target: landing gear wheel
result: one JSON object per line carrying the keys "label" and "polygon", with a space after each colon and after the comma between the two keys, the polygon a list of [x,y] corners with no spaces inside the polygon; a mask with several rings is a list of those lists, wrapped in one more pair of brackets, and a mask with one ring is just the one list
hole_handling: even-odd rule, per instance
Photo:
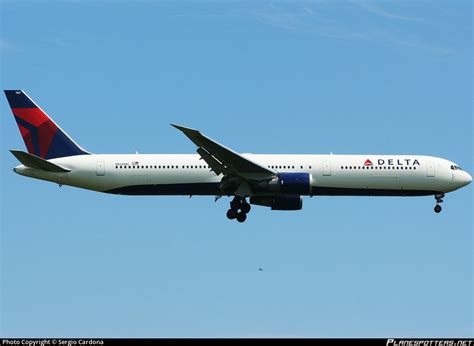
{"label": "landing gear wheel", "polygon": [[237,211],[241,208],[242,202],[240,198],[239,197],[235,197],[230,203],[230,208],[236,211]]}
{"label": "landing gear wheel", "polygon": [[237,218],[238,215],[236,211],[232,209],[229,209],[226,214],[227,218],[231,220]]}
{"label": "landing gear wheel", "polygon": [[232,219],[236,219],[240,223],[244,222],[246,220],[247,216],[246,214],[250,212],[251,208],[250,204],[247,202],[245,197],[235,196],[231,202],[230,203],[230,208],[227,212],[227,217],[232,220]]}
{"label": "landing gear wheel", "polygon": [[246,214],[250,212],[251,208],[250,204],[246,203],[243,203],[241,206],[241,211]]}
{"label": "landing gear wheel", "polygon": [[237,221],[241,223],[242,223],[246,220],[247,216],[245,213],[241,212],[237,214]]}
{"label": "landing gear wheel", "polygon": [[443,202],[443,199],[445,195],[444,193],[439,193],[435,195],[436,205],[434,208],[435,213],[440,213],[442,209],[441,205],[439,204]]}

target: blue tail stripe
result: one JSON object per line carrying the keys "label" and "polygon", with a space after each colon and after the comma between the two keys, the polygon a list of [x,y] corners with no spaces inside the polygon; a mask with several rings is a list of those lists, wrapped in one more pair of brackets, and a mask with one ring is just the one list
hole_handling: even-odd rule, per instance
{"label": "blue tail stripe", "polygon": [[45,158],[48,159],[70,156],[81,155],[85,155],[90,154],[82,150],[76,145],[58,128],[54,136],[48,152]]}
{"label": "blue tail stripe", "polygon": [[33,145],[34,149],[34,155],[38,156],[42,156],[40,154],[40,150],[38,134],[37,128],[31,124],[20,118],[16,116],[15,117],[15,121],[16,119],[17,123],[30,131],[32,138]]}
{"label": "blue tail stripe", "polygon": [[20,90],[4,90],[6,96],[11,108],[37,108],[37,106]]}

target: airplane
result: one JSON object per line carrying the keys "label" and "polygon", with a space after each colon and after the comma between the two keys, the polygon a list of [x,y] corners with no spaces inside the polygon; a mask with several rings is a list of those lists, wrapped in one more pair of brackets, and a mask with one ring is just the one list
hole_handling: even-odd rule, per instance
{"label": "airplane", "polygon": [[216,200],[224,196],[233,197],[226,215],[231,220],[235,219],[241,223],[245,221],[252,205],[262,206],[281,211],[301,210],[304,196],[435,196],[434,212],[439,213],[446,193],[462,188],[471,182],[472,177],[457,164],[445,159],[431,156],[413,155],[279,155],[241,154],[211,139],[197,130],[174,124],[170,124],[188,137],[197,147],[196,154],[93,154],[80,146],[69,136],[22,90],[4,90],[5,94],[28,151],[10,150],[21,164],[13,169],[17,174],[51,182],[106,193],[122,195],[194,195],[215,196]]}

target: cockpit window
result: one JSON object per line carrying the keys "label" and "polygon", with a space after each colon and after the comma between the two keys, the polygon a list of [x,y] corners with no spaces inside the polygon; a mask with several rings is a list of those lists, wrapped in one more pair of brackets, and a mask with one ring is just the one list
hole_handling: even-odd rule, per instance
{"label": "cockpit window", "polygon": [[462,168],[456,165],[451,165],[451,170],[462,170]]}

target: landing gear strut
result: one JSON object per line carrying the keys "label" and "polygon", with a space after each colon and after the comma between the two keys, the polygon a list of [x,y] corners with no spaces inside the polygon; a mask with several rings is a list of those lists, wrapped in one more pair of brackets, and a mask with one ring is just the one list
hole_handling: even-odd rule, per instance
{"label": "landing gear strut", "polygon": [[242,197],[235,196],[233,200],[230,203],[230,208],[227,212],[227,218],[231,219],[237,219],[237,221],[241,223],[245,221],[247,217],[248,216],[246,214],[250,212],[251,207],[249,203]]}
{"label": "landing gear strut", "polygon": [[445,196],[444,194],[445,193],[435,194],[436,204],[434,208],[435,213],[440,213],[442,209],[441,205],[439,204],[443,202],[444,195]]}

